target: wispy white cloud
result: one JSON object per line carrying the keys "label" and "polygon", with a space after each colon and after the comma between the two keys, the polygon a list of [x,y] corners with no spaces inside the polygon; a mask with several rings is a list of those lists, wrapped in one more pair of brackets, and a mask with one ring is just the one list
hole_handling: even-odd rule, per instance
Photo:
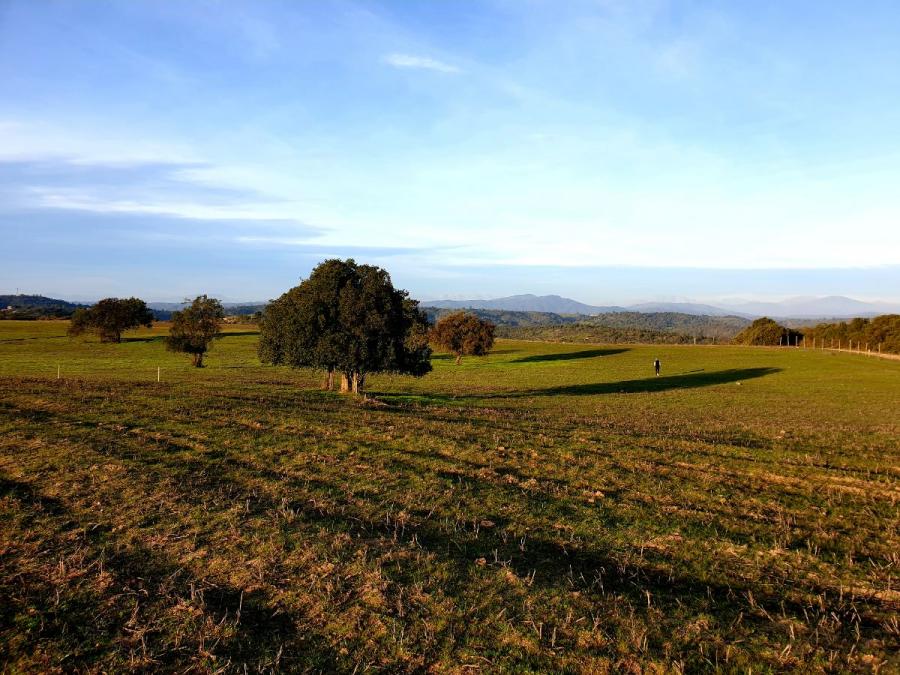
{"label": "wispy white cloud", "polygon": [[32,120],[25,121],[24,116],[0,118],[0,161],[18,161],[55,160],[80,165],[119,165],[126,166],[153,163],[196,163],[204,161],[187,143],[156,137],[146,137],[127,129],[117,128],[111,123],[103,123],[107,133],[101,133],[92,125],[72,121],[68,125],[54,121]]}
{"label": "wispy white cloud", "polygon": [[384,57],[385,63],[397,68],[430,70],[448,74],[457,74],[462,72],[460,68],[429,57],[420,56],[400,53],[392,53]]}
{"label": "wispy white cloud", "polygon": [[301,220],[292,205],[276,197],[250,189],[218,184],[203,174],[208,165],[179,163],[81,163],[68,159],[53,159],[5,161],[0,157],[0,232],[11,224],[21,228],[28,222],[68,230],[89,227],[92,217],[110,225],[118,223],[121,228],[146,230],[142,236],[153,238],[158,236],[167,240],[191,238],[190,231],[199,227],[211,232],[231,228],[240,235],[294,237],[306,240],[320,236],[324,231]]}

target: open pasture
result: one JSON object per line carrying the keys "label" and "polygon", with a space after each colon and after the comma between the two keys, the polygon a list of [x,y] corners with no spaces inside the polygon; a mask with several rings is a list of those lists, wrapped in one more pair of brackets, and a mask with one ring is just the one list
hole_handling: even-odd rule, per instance
{"label": "open pasture", "polygon": [[[3,670],[348,671],[519,672],[856,670],[888,672],[900,668],[900,517],[900,363],[854,355],[768,348],[556,344],[503,341],[484,359],[434,355],[434,372],[422,378],[372,376],[367,402],[316,390],[321,374],[259,365],[253,327],[227,326],[199,371],[184,356],[164,351],[164,325],[130,334],[121,345],[65,338],[65,322],[0,322],[0,662]],[[662,360],[662,377],[653,377],[652,360]]]}

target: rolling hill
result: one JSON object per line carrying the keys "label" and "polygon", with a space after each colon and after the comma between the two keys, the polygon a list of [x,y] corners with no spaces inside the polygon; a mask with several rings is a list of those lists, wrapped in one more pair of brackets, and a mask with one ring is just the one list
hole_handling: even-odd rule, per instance
{"label": "rolling hill", "polygon": [[523,294],[494,299],[450,300],[437,300],[423,301],[421,305],[449,309],[485,309],[527,312],[540,312],[560,314],[575,314],[590,315],[620,311],[625,311],[623,307],[613,306],[594,306],[556,295],[537,296],[532,294]]}

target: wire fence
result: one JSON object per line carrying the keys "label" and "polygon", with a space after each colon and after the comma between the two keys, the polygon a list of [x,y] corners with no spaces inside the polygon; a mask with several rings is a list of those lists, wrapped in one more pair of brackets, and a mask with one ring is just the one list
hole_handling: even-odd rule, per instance
{"label": "wire fence", "polygon": [[875,344],[851,340],[846,343],[840,340],[820,338],[814,338],[810,340],[803,338],[797,338],[793,340],[789,340],[787,344],[778,345],[785,348],[821,351],[838,352],[894,360],[900,360],[900,354],[883,351],[881,343]]}

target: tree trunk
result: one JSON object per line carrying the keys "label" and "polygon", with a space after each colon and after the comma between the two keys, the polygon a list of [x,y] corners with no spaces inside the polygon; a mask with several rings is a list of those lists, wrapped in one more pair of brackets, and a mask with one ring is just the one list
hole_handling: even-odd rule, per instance
{"label": "tree trunk", "polygon": [[341,378],[341,392],[358,394],[362,391],[365,375],[358,372],[355,371],[347,373],[342,373]]}
{"label": "tree trunk", "polygon": [[455,364],[458,365],[461,363],[461,354],[457,354],[456,357]]}
{"label": "tree trunk", "polygon": [[327,391],[332,391],[334,384],[334,373],[333,369],[327,369],[323,385],[323,389]]}
{"label": "tree trunk", "polygon": [[193,356],[193,366],[197,368],[201,368],[202,364],[203,354],[201,353],[194,353]]}

